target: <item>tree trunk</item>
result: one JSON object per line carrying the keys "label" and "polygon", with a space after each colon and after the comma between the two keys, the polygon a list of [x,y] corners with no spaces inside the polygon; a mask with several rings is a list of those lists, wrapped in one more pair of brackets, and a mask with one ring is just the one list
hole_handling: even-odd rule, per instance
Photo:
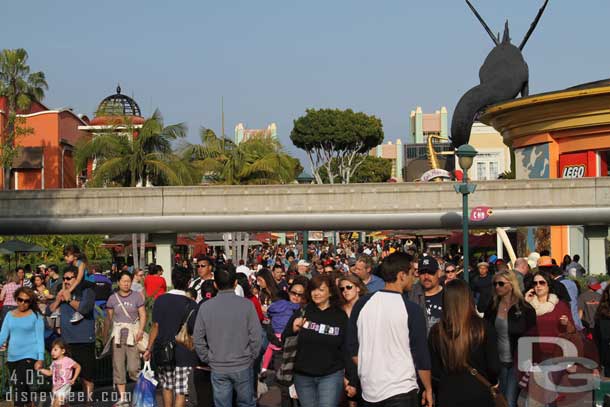
{"label": "tree trunk", "polygon": [[10,181],[11,177],[11,168],[3,168],[4,183],[3,184],[3,190],[7,191],[11,189]]}
{"label": "tree trunk", "polygon": [[137,241],[137,235],[136,233],[132,233],[132,253],[134,272],[138,267],[139,269],[138,258],[138,251],[137,246],[138,248]]}

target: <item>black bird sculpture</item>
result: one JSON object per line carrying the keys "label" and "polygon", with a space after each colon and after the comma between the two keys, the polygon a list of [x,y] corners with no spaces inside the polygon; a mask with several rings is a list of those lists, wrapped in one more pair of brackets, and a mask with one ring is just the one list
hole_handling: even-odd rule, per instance
{"label": "black bird sculpture", "polygon": [[494,42],[495,46],[486,58],[479,72],[480,84],[466,92],[461,98],[456,106],[452,119],[451,128],[451,141],[456,148],[469,142],[471,130],[478,113],[488,106],[494,104],[514,99],[521,93],[522,98],[529,95],[529,75],[528,66],[523,57],[522,51],[541,18],[550,0],[545,1],[519,47],[512,45],[509,32],[508,20],[505,25],[504,34],[501,41],[498,33],[497,38],[469,0],[465,0],[468,5]]}

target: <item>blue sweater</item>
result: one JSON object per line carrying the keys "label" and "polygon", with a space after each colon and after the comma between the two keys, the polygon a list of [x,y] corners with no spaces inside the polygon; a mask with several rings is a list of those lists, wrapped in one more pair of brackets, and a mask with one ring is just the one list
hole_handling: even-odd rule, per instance
{"label": "blue sweater", "polygon": [[300,304],[296,304],[286,300],[277,300],[270,305],[268,309],[268,316],[270,317],[272,326],[274,333],[279,333],[281,334],[284,330],[286,325],[295,312],[297,310],[301,308]]}
{"label": "blue sweater", "polygon": [[14,362],[25,359],[44,360],[44,324],[42,316],[34,313],[25,317],[17,318],[10,311],[5,318],[0,331],[0,344],[4,344],[8,340],[8,362]]}

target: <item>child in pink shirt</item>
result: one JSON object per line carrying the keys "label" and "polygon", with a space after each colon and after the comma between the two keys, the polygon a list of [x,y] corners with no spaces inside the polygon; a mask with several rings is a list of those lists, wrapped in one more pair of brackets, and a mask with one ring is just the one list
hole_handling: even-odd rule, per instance
{"label": "child in pink shirt", "polygon": [[60,339],[56,339],[52,345],[51,354],[53,361],[49,369],[41,369],[40,372],[47,376],[52,376],[53,385],[52,389],[53,393],[53,407],[58,407],[64,405],[69,399],[71,391],[71,386],[76,382],[81,370],[81,366],[65,354],[67,353],[66,344]]}

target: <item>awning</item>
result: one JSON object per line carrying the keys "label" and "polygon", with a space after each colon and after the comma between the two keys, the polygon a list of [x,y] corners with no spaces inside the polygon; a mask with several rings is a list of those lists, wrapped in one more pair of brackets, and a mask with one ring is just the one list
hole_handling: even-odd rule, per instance
{"label": "awning", "polygon": [[[495,232],[490,234],[486,233],[481,235],[477,235],[469,234],[469,242],[470,248],[495,248],[497,244],[497,240]],[[451,236],[447,238],[444,243],[450,245],[452,244],[461,245],[463,244],[463,232],[453,232]]]}

